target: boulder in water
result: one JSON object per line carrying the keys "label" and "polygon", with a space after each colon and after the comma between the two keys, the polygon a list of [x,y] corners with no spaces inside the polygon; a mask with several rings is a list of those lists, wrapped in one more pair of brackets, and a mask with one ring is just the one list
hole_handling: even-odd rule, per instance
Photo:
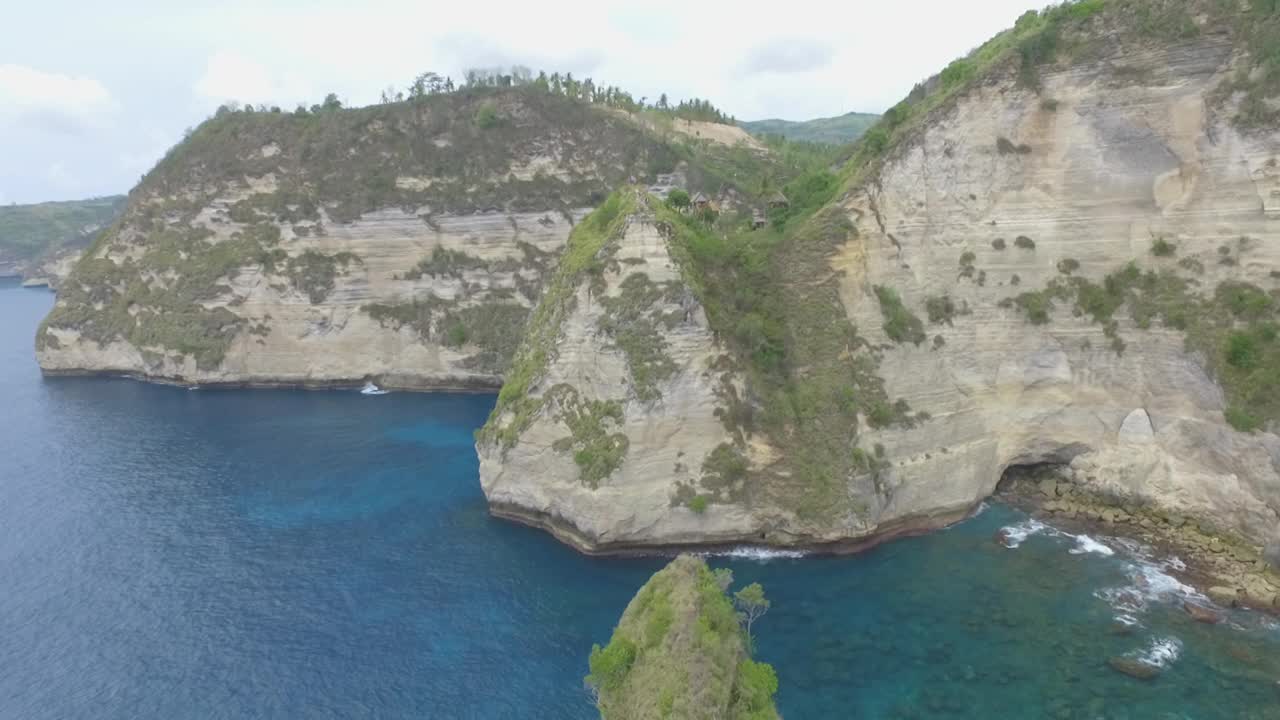
{"label": "boulder in water", "polygon": [[1184,609],[1191,618],[1197,622],[1208,624],[1219,624],[1222,620],[1222,616],[1217,612],[1207,607],[1188,601],[1183,604]]}
{"label": "boulder in water", "polygon": [[1108,660],[1108,664],[1113,670],[1137,679],[1148,681],[1152,680],[1160,675],[1161,669],[1154,665],[1137,659],[1125,657],[1113,657]]}

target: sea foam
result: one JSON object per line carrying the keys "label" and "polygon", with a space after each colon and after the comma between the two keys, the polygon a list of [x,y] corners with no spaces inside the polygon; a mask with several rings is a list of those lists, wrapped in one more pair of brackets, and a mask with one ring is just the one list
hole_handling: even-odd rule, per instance
{"label": "sea foam", "polygon": [[1013,549],[1018,547],[1029,537],[1052,530],[1049,526],[1033,518],[1029,518],[1022,522],[1002,528],[1003,544],[1008,548]]}
{"label": "sea foam", "polygon": [[717,557],[726,557],[764,562],[777,559],[797,559],[805,557],[807,553],[803,551],[770,548],[758,546],[739,546],[732,548],[707,552],[703,555]]}
{"label": "sea foam", "polygon": [[1132,656],[1139,661],[1158,668],[1166,668],[1181,656],[1182,644],[1177,637],[1158,637],[1153,639],[1151,643],[1145,650],[1136,652]]}
{"label": "sea foam", "polygon": [[1115,555],[1115,551],[1109,546],[1098,541],[1086,534],[1075,535],[1076,547],[1068,551],[1072,554],[1079,554],[1092,553],[1107,556]]}

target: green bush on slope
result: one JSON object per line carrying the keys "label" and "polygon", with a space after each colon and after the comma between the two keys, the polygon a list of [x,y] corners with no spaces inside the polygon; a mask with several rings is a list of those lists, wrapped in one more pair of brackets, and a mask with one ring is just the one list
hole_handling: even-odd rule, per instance
{"label": "green bush on slope", "polygon": [[1022,309],[1033,324],[1048,324],[1055,300],[1071,304],[1075,312],[1101,325],[1118,353],[1125,347],[1116,317],[1124,311],[1140,331],[1148,329],[1158,320],[1163,327],[1183,332],[1186,348],[1203,359],[1207,370],[1224,388],[1228,403],[1225,419],[1238,430],[1252,430],[1280,420],[1280,297],[1250,284],[1236,281],[1221,282],[1210,297],[1197,292],[1193,283],[1169,270],[1142,270],[1133,261],[1121,269],[1106,275],[1099,284],[1083,277],[1055,278],[1044,290],[1022,294],[1005,303]]}

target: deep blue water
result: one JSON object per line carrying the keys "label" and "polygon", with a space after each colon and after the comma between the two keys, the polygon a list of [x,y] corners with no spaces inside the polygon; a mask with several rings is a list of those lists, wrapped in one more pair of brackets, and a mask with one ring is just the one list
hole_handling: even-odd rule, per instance
{"label": "deep blue water", "polygon": [[[605,640],[631,595],[665,559],[589,559],[538,532],[489,518],[479,488],[471,435],[493,405],[491,396],[279,391],[192,391],[110,379],[41,379],[31,351],[34,329],[53,301],[47,292],[0,287],[0,710],[0,718],[594,718],[580,686],[590,645]],[[1011,551],[992,542],[994,530],[1026,519],[1008,508],[993,507],[965,524],[929,537],[899,541],[853,558],[716,558],[743,582],[762,581],[775,606],[757,625],[757,655],[779,668],[781,710],[787,718],[1280,718],[1280,630],[1259,615],[1235,614],[1230,627],[1196,626],[1177,607],[1181,592],[1154,560],[1142,561],[1108,538],[1117,554],[1071,553],[1081,542],[1045,530]],[[1146,654],[1167,667],[1155,682],[1134,681],[1107,668],[1108,656]],[[1122,615],[1137,623],[1126,635],[1115,632]]]}

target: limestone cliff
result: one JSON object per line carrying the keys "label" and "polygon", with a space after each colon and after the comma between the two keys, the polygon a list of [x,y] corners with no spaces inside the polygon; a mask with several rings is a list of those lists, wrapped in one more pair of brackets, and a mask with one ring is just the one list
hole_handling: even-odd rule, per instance
{"label": "limestone cliff", "polygon": [[[296,113],[221,111],[170,152],[131,194],[123,217],[96,242],[76,268],[37,337],[37,356],[45,373],[112,373],[180,383],[326,385],[372,380],[398,387],[497,387],[571,226],[612,189],[630,180],[652,179],[659,172],[707,179],[715,174],[700,163],[694,141],[675,141],[622,114],[526,87],[505,89],[484,88],[359,109],[321,108]],[[755,143],[742,130],[725,126],[745,143]]]}
{"label": "limestone cliff", "polygon": [[[865,439],[882,444],[893,462],[878,503],[882,519],[971,507],[988,494],[1009,465],[1070,460],[1078,482],[1108,494],[1168,508],[1263,543],[1280,529],[1280,450],[1274,403],[1280,388],[1275,374],[1238,378],[1222,335],[1246,335],[1250,323],[1273,326],[1279,305],[1280,229],[1275,210],[1280,141],[1275,124],[1243,128],[1238,113],[1243,94],[1223,90],[1252,65],[1231,25],[1249,17],[1217,18],[1189,3],[1175,3],[1191,24],[1175,40],[1114,34],[1117,21],[1102,12],[1080,31],[1103,37],[1079,59],[1042,68],[1035,86],[1017,82],[1017,67],[1002,67],[935,112],[887,156],[876,175],[840,202],[857,232],[832,255],[832,267],[842,271],[840,297],[851,321],[884,350],[879,369],[889,392],[933,417],[918,428],[871,431]],[[925,344],[893,343],[885,334],[875,286],[896,288],[905,306],[933,317]],[[1227,421],[1234,405],[1255,415],[1256,432],[1238,432]],[[1257,319],[1239,311],[1232,294],[1259,302]]]}
{"label": "limestone cliff", "polygon": [[[582,250],[602,268],[596,275],[568,273],[568,293],[545,311],[552,320],[525,345],[539,359],[509,381],[479,444],[482,482],[495,512],[549,528],[582,549],[606,552],[641,545],[750,541],[846,548],[944,525],[974,510],[1011,465],[1069,461],[1077,482],[1100,494],[1167,509],[1258,546],[1275,539],[1280,519],[1280,348],[1276,336],[1280,273],[1280,148],[1266,52],[1280,36],[1276,9],[1217,3],[1089,0],[1027,15],[1016,26],[922,85],[865,136],[834,187],[818,176],[787,186],[793,209],[759,231],[652,218],[643,205]],[[659,338],[630,352],[617,340],[619,299],[641,288]]]}
{"label": "limestone cliff", "polygon": [[682,554],[655,575],[638,592],[624,612],[607,647],[593,647],[587,685],[596,691],[601,716],[607,720],[671,719],[690,720],[770,720],[779,717],[771,697],[777,689],[777,678],[771,666],[753,661],[733,607],[721,583],[732,581],[726,570],[715,575],[700,558]]}
{"label": "limestone cliff", "polygon": [[746,462],[721,423],[737,381],[722,365],[728,358],[709,327],[706,314],[682,269],[670,222],[657,217],[658,204],[630,189],[612,199],[573,232],[564,264],[544,299],[489,425],[480,434],[481,481],[493,511],[544,526],[581,547],[733,541],[755,522],[739,502],[745,489],[733,469],[722,471],[716,463],[733,467]]}

